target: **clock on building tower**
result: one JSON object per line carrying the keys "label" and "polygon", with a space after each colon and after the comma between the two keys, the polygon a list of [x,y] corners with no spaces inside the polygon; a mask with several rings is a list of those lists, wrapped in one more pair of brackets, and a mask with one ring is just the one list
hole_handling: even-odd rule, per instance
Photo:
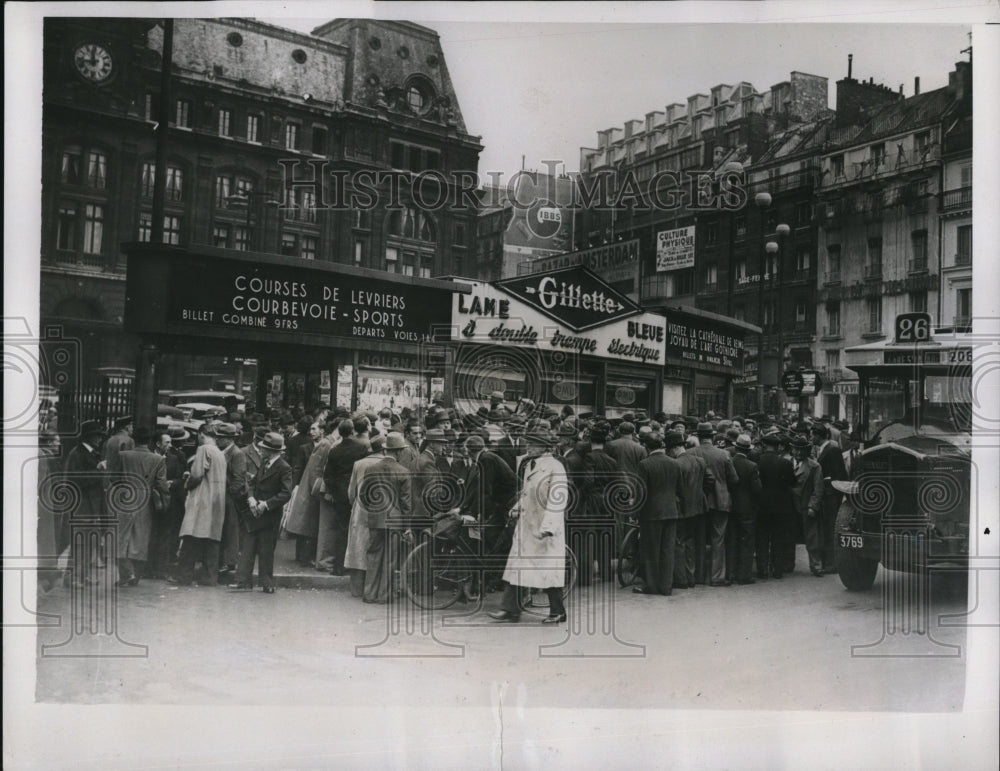
{"label": "clock on building tower", "polygon": [[102,45],[91,42],[86,42],[76,46],[73,52],[73,62],[77,72],[87,81],[97,84],[107,83],[115,72],[115,62],[110,52]]}

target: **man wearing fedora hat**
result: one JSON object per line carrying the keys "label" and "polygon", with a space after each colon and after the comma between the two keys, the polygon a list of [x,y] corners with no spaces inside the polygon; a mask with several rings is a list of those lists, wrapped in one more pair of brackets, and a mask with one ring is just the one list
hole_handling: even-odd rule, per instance
{"label": "man wearing fedora hat", "polygon": [[164,459],[166,478],[169,490],[167,509],[154,517],[149,549],[149,571],[152,578],[165,579],[172,569],[178,546],[178,535],[184,511],[184,473],[186,469],[187,459],[182,451],[174,446],[174,442],[184,442],[190,434],[181,426],[169,426],[167,430],[159,430],[155,436],[154,451]]}
{"label": "man wearing fedora hat", "polygon": [[[590,449],[584,454],[580,490],[583,517],[587,524],[574,529],[574,534],[579,540],[571,544],[579,559],[579,582],[581,586],[589,586],[595,578],[595,563],[597,563],[597,574],[601,580],[612,580],[611,560],[617,552],[616,536],[617,512],[610,510],[607,492],[609,488],[621,481],[622,477],[617,463],[604,449],[612,427],[606,422],[601,420],[590,429]],[[610,527],[610,542],[605,541]]]}
{"label": "man wearing fedora hat", "polygon": [[410,472],[398,462],[400,455],[407,447],[406,440],[397,432],[390,432],[373,457],[377,460],[366,470],[358,488],[357,498],[360,510],[364,512],[368,536],[364,560],[365,568],[362,595],[365,603],[387,603],[392,590],[392,581],[402,546],[394,531],[409,533],[413,508],[413,499]]}
{"label": "man wearing fedora hat", "polygon": [[[823,566],[821,536],[821,515],[823,484],[822,473],[819,464],[811,458],[812,445],[805,436],[794,436],[790,443],[795,473],[795,483],[792,489],[795,512],[801,523],[811,573],[818,577],[823,575]],[[794,553],[795,543],[786,544],[786,553],[791,552],[787,560],[794,569]]]}
{"label": "man wearing fedora hat", "polygon": [[119,474],[126,484],[135,485],[135,492],[131,499],[141,504],[118,511],[117,548],[119,586],[135,586],[140,582],[135,563],[147,561],[153,521],[156,516],[165,516],[165,512],[157,512],[154,503],[154,496],[166,496],[169,491],[166,475],[165,459],[150,449],[152,434],[145,426],[134,429],[132,437],[137,445],[133,449],[120,451],[114,458],[115,467],[109,470],[109,476]]}
{"label": "man wearing fedora hat", "polygon": [[204,575],[198,583],[213,586],[217,584],[219,553],[225,516],[226,470],[225,458],[215,441],[213,427],[203,427],[199,437],[200,444],[191,461],[186,484],[188,492],[185,502],[185,512],[179,533],[182,543],[176,573],[167,579],[172,583],[186,585],[193,581],[196,564],[199,560],[203,563]]}
{"label": "man wearing fedora hat", "polygon": [[452,486],[440,470],[439,459],[446,451],[449,439],[444,430],[437,428],[427,430],[425,437],[425,447],[419,456],[411,473],[411,480],[413,501],[412,506],[414,519],[419,520],[418,527],[428,526],[437,516],[458,506],[461,500],[461,494],[456,485]]}
{"label": "man wearing fedora hat", "polygon": [[[708,485],[707,512],[703,527],[696,532],[697,568],[698,581],[708,583],[712,586],[729,586],[726,578],[725,549],[725,537],[731,506],[729,488],[737,483],[738,479],[732,460],[728,453],[712,444],[716,431],[709,422],[699,424],[696,430],[700,446],[690,450],[690,454],[704,458],[711,481]],[[710,563],[705,558],[705,543],[710,544]]]}
{"label": "man wearing fedora hat", "polygon": [[[359,418],[354,420],[344,419],[338,424],[338,432],[342,438],[339,444],[335,444],[328,453],[323,476],[327,499],[332,507],[321,511],[318,535],[317,569],[325,570],[336,576],[346,575],[343,561],[346,550],[351,514],[351,506],[348,496],[348,488],[354,463],[367,455],[370,450],[370,441],[367,435],[368,426],[366,419]],[[328,519],[327,514],[332,515],[332,520]]]}
{"label": "man wearing fedora hat", "polygon": [[291,499],[292,485],[292,469],[281,456],[285,448],[284,436],[278,432],[269,432],[260,443],[263,461],[255,476],[248,480],[249,492],[249,507],[242,520],[239,563],[232,589],[251,589],[253,567],[256,560],[258,569],[258,577],[263,593],[274,593],[273,562],[283,507]]}
{"label": "man wearing fedora hat", "polygon": [[499,610],[488,614],[498,621],[516,622],[520,620],[522,605],[520,597],[522,588],[544,589],[549,598],[549,615],[541,621],[549,625],[566,621],[566,612],[562,596],[566,580],[565,557],[565,512],[567,483],[563,466],[551,454],[553,441],[550,433],[539,428],[526,435],[527,453],[521,464],[524,473],[521,493],[511,513],[517,520],[503,578],[507,583]]}
{"label": "man wearing fedora hat", "polygon": [[462,513],[474,517],[484,528],[485,542],[490,549],[506,525],[506,515],[513,504],[517,494],[517,480],[514,473],[498,455],[487,450],[483,438],[478,435],[472,435],[465,440],[465,449],[472,467],[463,491]]}
{"label": "man wearing fedora hat", "polygon": [[752,575],[756,525],[760,496],[762,489],[758,467],[748,456],[753,446],[749,434],[739,434],[734,442],[732,459],[738,482],[731,488],[731,511],[726,536],[727,557],[726,562],[727,580],[743,585],[755,583]]}
{"label": "man wearing fedora hat", "polygon": [[693,454],[686,447],[686,440],[681,432],[671,431],[664,436],[665,453],[680,464],[683,493],[682,515],[677,524],[677,550],[675,561],[673,588],[678,589],[694,588],[696,581],[696,551],[697,529],[700,525],[703,532],[704,515],[706,511],[706,479],[709,473],[704,458]]}
{"label": "man wearing fedora hat", "polygon": [[847,481],[848,475],[842,452],[838,442],[834,440],[827,425],[817,424],[812,428],[812,442],[816,449],[816,459],[820,467],[823,480],[823,488],[820,515],[819,534],[820,549],[822,553],[822,569],[824,573],[836,573],[836,568],[834,561],[834,541],[837,515],[844,495],[834,487],[833,483]]}
{"label": "man wearing fedora hat", "polygon": [[[100,467],[101,461],[100,444],[105,434],[99,421],[84,421],[80,427],[80,440],[67,456],[64,466],[64,483],[75,492],[75,507],[63,515],[60,529],[63,542],[70,544],[70,569],[65,576],[65,583],[72,581],[80,587],[86,582],[93,583],[95,579],[90,575],[94,563],[91,551],[91,538],[95,533],[99,539],[104,539],[111,522],[101,523],[105,519],[104,502],[104,475]],[[74,520],[87,523],[88,532],[84,538],[74,538],[71,525]]]}
{"label": "man wearing fedora hat", "polygon": [[784,441],[778,431],[765,434],[762,439],[763,448],[757,463],[762,487],[757,525],[756,550],[757,578],[769,577],[781,578],[784,572],[782,562],[787,556],[787,543],[791,538],[791,521],[794,516],[794,507],[792,491],[795,481],[794,465],[778,451]]}
{"label": "man wearing fedora hat", "polygon": [[247,462],[245,454],[235,443],[240,431],[231,423],[220,423],[213,428],[216,442],[226,461],[226,499],[222,541],[220,549],[221,572],[220,578],[229,579],[235,571],[239,553],[239,543],[240,539],[239,520],[240,514],[247,510]]}
{"label": "man wearing fedora hat", "polygon": [[677,521],[681,518],[684,504],[684,491],[681,466],[676,460],[666,455],[663,440],[659,435],[653,435],[647,442],[651,454],[639,463],[638,475],[645,488],[644,503],[639,513],[641,555],[643,586],[634,588],[634,592],[650,595],[671,595],[675,565]]}

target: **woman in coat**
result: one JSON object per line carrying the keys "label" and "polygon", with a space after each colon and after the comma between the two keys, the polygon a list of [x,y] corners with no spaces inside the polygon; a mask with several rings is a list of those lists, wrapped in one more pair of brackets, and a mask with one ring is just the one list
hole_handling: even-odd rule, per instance
{"label": "woman in coat", "polygon": [[551,455],[552,439],[548,432],[537,429],[526,437],[527,455],[522,462],[523,480],[521,494],[512,512],[518,519],[503,578],[507,583],[499,611],[489,613],[495,620],[515,622],[520,619],[519,587],[545,589],[549,599],[549,614],[542,623],[560,623],[567,619],[562,597],[563,588],[566,580],[565,561],[565,509],[568,498],[568,482],[563,464]]}

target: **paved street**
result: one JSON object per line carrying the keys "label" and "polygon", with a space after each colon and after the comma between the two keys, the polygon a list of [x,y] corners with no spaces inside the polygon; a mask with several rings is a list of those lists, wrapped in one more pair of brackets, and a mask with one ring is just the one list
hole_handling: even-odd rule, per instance
{"label": "paved street", "polygon": [[[527,689],[523,706],[604,708],[954,711],[963,708],[965,658],[852,658],[851,646],[878,642],[883,633],[883,572],[871,593],[848,593],[834,576],[817,579],[804,572],[802,546],[795,575],[746,587],[688,589],[669,598],[640,596],[614,586],[609,605],[606,583],[574,594],[570,617],[592,619],[592,628],[548,627],[527,614],[519,625],[497,624],[475,608],[460,611],[458,606],[433,616],[434,640],[419,635],[387,637],[387,607],[363,604],[350,596],[346,579],[334,579],[333,589],[280,589],[274,596],[231,592],[223,588],[174,587],[158,580],[119,593],[118,629],[121,640],[149,646],[146,658],[38,659],[37,697],[41,702],[354,706],[371,702],[374,687],[382,704],[436,707],[489,706],[496,683]],[[914,642],[921,653],[951,654],[950,645],[965,646],[964,630],[934,626],[931,634],[940,646],[915,635],[890,634],[875,652],[888,657]],[[966,594],[961,582],[933,581],[930,615],[963,612]],[[41,599],[39,610],[63,614],[68,611],[69,591],[60,587]],[[122,652],[110,637],[82,636],[80,650]],[[614,637],[601,634],[600,616],[586,606],[592,601],[613,609]],[[55,644],[69,637],[66,625],[39,630],[40,644]],[[487,595],[485,610],[496,608],[500,595]],[[413,607],[404,604],[404,628]],[[617,656],[591,659],[587,653]]]}

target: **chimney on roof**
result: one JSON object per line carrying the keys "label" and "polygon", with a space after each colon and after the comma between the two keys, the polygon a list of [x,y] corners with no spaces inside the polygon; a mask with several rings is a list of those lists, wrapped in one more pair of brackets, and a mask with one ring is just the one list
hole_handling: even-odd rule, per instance
{"label": "chimney on roof", "polygon": [[847,77],[849,80],[852,76],[853,54],[848,54],[848,70]]}
{"label": "chimney on roof", "polygon": [[899,94],[902,95],[903,95],[904,84],[901,83],[899,86]]}
{"label": "chimney on roof", "polygon": [[914,78],[914,95],[920,95],[920,76]]}

